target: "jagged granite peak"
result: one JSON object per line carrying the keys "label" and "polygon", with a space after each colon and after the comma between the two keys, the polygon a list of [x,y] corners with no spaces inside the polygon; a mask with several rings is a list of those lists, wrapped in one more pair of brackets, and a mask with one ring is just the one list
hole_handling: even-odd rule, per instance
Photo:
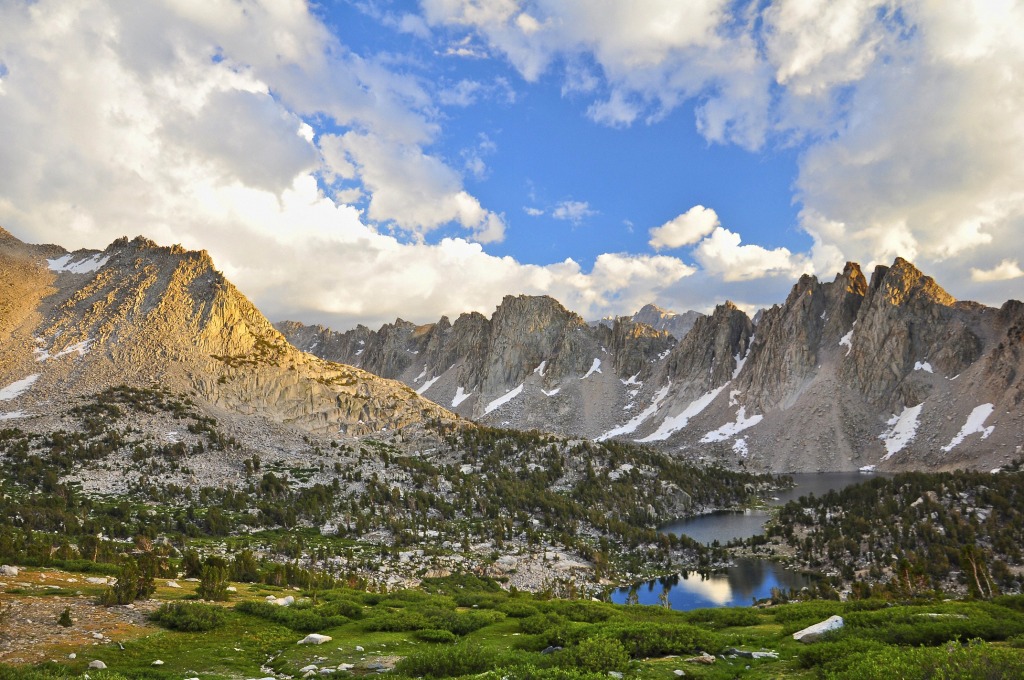
{"label": "jagged granite peak", "polygon": [[823,352],[830,355],[841,350],[840,340],[853,325],[865,294],[866,283],[858,264],[848,263],[832,283],[822,283],[814,276],[805,273],[795,284],[784,303],[765,310],[759,319],[748,363],[738,377],[735,387],[746,395],[746,401],[761,412],[791,406],[816,374]]}
{"label": "jagged granite peak", "polygon": [[666,375],[688,399],[719,387],[732,380],[737,369],[746,356],[754,331],[754,327],[749,317],[732,302],[728,301],[717,306],[711,315],[698,318],[690,331],[668,356],[666,364]]}
{"label": "jagged granite peak", "polygon": [[979,358],[982,348],[981,338],[972,330],[981,307],[973,304],[957,304],[955,299],[913,265],[902,258],[897,258],[891,267],[876,266],[850,340],[849,360],[842,363],[841,378],[872,403],[894,409],[922,403],[931,389],[926,381],[914,380],[913,369],[916,364],[927,362],[932,368],[949,377],[957,375]]}
{"label": "jagged granite peak", "polygon": [[3,385],[32,375],[31,388],[10,404],[33,416],[42,416],[78,398],[118,384],[147,387],[157,385],[189,394],[221,413],[256,417],[309,432],[342,435],[358,435],[420,423],[427,419],[456,419],[454,415],[418,396],[404,384],[383,379],[353,367],[331,363],[296,350],[218,270],[206,251],[189,251],[179,246],[162,247],[143,237],[118,239],[102,251],[66,251],[45,246],[13,247],[6,240],[0,247],[5,272],[14,267],[28,271],[29,286],[18,313],[5,315],[10,332],[0,351],[0,381]]}
{"label": "jagged granite peak", "polygon": [[699,312],[691,310],[679,313],[663,309],[652,303],[645,305],[632,316],[633,321],[647,325],[657,330],[666,331],[676,338],[681,340],[690,331],[697,320],[705,315]]}
{"label": "jagged granite peak", "polygon": [[618,375],[645,382],[652,374],[657,362],[663,354],[671,349],[674,343],[672,334],[665,330],[660,330],[629,317],[617,317],[607,332],[607,338],[599,335],[602,346],[608,348],[613,358],[613,366]]}
{"label": "jagged granite peak", "polygon": [[[656,330],[667,332],[679,341],[689,332],[696,320],[705,315],[692,310],[681,313],[666,310],[653,303],[648,303],[631,316],[626,317],[634,322],[647,325]],[[601,325],[611,328],[618,317],[609,316],[601,319],[596,325]]]}

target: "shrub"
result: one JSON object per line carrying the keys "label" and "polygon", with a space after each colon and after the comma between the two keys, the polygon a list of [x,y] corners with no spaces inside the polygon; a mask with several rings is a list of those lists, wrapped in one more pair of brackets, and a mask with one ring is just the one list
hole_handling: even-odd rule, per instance
{"label": "shrub", "polygon": [[320,609],[295,609],[257,601],[247,601],[235,604],[235,610],[279,624],[297,632],[317,632],[342,625],[348,621],[346,617],[335,615],[324,615]]}
{"label": "shrub", "polygon": [[509,617],[522,619],[536,615],[540,611],[534,606],[526,602],[512,600],[506,602],[497,608]]}
{"label": "shrub", "polygon": [[1024,633],[1024,615],[989,603],[976,602],[947,604],[928,606],[900,606],[872,612],[852,612],[846,618],[846,623],[858,636],[873,638],[890,644],[935,646],[951,640],[964,639],[1003,640],[1011,636]]}
{"label": "shrub", "polygon": [[475,645],[459,644],[461,645],[440,645],[424,649],[401,660],[395,667],[397,673],[411,677],[447,678],[482,673],[493,665],[494,655]]}
{"label": "shrub", "polygon": [[202,599],[216,601],[224,601],[228,599],[228,568],[224,566],[212,564],[203,565],[200,583],[197,589],[196,594]]}
{"label": "shrub", "polygon": [[100,596],[100,603],[106,606],[130,604],[137,599],[148,598],[155,590],[154,576],[150,573],[144,573],[134,559],[126,558],[119,566],[117,573],[117,580],[115,584],[107,588]]}
{"label": "shrub", "polygon": [[606,621],[613,616],[614,610],[611,606],[604,603],[598,603],[575,601],[561,601],[555,600],[546,604],[547,611],[556,613],[571,621],[590,623],[596,623]]}
{"label": "shrub", "polygon": [[979,641],[973,641],[967,645],[955,643],[934,647],[907,648],[890,646],[882,650],[857,655],[848,659],[843,668],[825,673],[824,677],[830,680],[890,680],[897,677],[902,680],[961,679],[968,680],[983,679],[1024,678],[1024,652],[1015,649],[995,647]]}
{"label": "shrub", "polygon": [[570,668],[575,668],[586,672],[605,673],[612,671],[624,671],[629,664],[629,655],[621,642],[615,639],[600,637],[593,637],[581,641],[578,645],[565,650],[559,656],[559,665]]}
{"label": "shrub", "polygon": [[705,651],[714,653],[720,651],[724,645],[722,640],[718,635],[689,624],[645,623],[632,623],[628,624],[607,624],[597,627],[596,632],[604,636],[618,640],[632,658],[639,658],[672,654],[689,654]]}
{"label": "shrub", "polygon": [[200,632],[212,630],[223,625],[225,618],[225,613],[220,607],[198,603],[173,602],[164,604],[150,615],[150,620],[169,629],[187,632]]}
{"label": "shrub", "polygon": [[422,641],[434,643],[448,644],[456,642],[458,638],[455,634],[447,630],[439,629],[424,629],[416,632],[416,637]]}
{"label": "shrub", "polygon": [[504,666],[498,669],[479,676],[479,680],[608,680],[608,674],[589,672],[577,669],[558,667],[547,668],[529,664],[517,664],[510,666]]}
{"label": "shrub", "polygon": [[69,607],[65,607],[58,619],[58,625],[65,627],[71,627],[73,623],[71,615],[71,611]]}
{"label": "shrub", "polygon": [[884,643],[873,640],[853,637],[847,637],[843,639],[820,641],[800,649],[798,653],[798,659],[801,666],[805,668],[822,667],[826,669],[837,666],[844,667],[853,655],[881,650],[887,647]]}
{"label": "shrub", "polygon": [[420,630],[433,627],[421,613],[403,609],[393,611],[376,611],[362,622],[362,626],[364,630],[372,632],[384,631],[389,632],[403,632]]}
{"label": "shrub", "polygon": [[747,626],[754,626],[761,623],[761,618],[755,610],[749,608],[727,607],[713,609],[700,609],[687,612],[683,617],[687,622],[704,624],[709,627],[716,628]]}

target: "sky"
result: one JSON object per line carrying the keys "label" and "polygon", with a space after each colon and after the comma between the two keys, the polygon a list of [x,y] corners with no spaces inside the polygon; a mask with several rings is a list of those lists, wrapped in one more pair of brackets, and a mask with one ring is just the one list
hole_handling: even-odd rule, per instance
{"label": "sky", "polygon": [[749,311],[781,301],[801,273],[829,280],[850,260],[869,268],[905,256],[957,297],[995,305],[1023,295],[1024,234],[1024,5],[1012,0],[776,0],[457,0],[304,2],[300,0],[0,0],[0,224],[22,240],[98,250],[124,234],[209,251],[216,264],[271,319],[325,324],[339,330],[403,319],[424,323],[474,310],[488,315],[507,294],[548,294],[588,319],[631,313],[650,301],[668,309],[708,311],[728,298]]}

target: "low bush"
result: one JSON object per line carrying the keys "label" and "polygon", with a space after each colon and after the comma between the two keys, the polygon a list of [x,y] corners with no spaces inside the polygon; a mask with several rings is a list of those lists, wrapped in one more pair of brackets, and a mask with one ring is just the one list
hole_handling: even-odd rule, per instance
{"label": "low bush", "polygon": [[748,608],[728,607],[713,609],[700,609],[687,612],[683,615],[683,620],[692,623],[700,623],[715,629],[734,626],[753,626],[761,623],[761,618],[755,610]]}
{"label": "low bush", "polygon": [[846,637],[841,639],[820,641],[800,649],[798,653],[798,659],[801,667],[808,668],[821,667],[827,670],[838,663],[844,666],[852,655],[881,650],[887,647],[884,643],[874,640],[851,637]]}
{"label": "low bush", "polygon": [[317,608],[309,609],[295,609],[263,602],[253,601],[239,602],[235,607],[237,611],[264,619],[284,626],[294,631],[307,633],[316,632],[342,625],[348,621],[346,617],[338,615],[326,615]]}
{"label": "low bush", "polygon": [[546,612],[557,614],[571,621],[589,623],[597,623],[606,621],[614,615],[615,611],[613,606],[603,603],[560,600],[553,600],[545,603],[544,608]]}
{"label": "low bush", "polygon": [[395,673],[409,677],[447,678],[481,673],[490,669],[493,665],[494,654],[476,645],[459,644],[461,645],[439,645],[426,648],[402,659],[395,667]]}
{"label": "low bush", "polygon": [[676,654],[692,654],[702,651],[716,653],[724,647],[723,640],[716,634],[689,624],[641,623],[616,624],[612,623],[594,627],[592,633],[618,640],[632,658],[638,658]]}
{"label": "low bush", "polygon": [[624,671],[629,664],[629,655],[623,645],[619,640],[604,637],[592,637],[583,640],[577,645],[563,651],[558,657],[558,665],[567,668],[579,669],[581,671],[606,674],[611,671]]}
{"label": "low bush", "polygon": [[420,640],[425,642],[447,644],[455,643],[458,638],[455,634],[447,630],[439,629],[424,629],[416,632],[416,637]]}
{"label": "low bush", "polygon": [[559,667],[540,667],[534,664],[522,663],[509,666],[503,666],[496,670],[478,676],[478,680],[608,680],[608,674],[591,672],[578,669]]}
{"label": "low bush", "polygon": [[222,625],[225,620],[225,613],[221,607],[197,603],[171,602],[162,605],[150,615],[150,620],[169,629],[187,632],[200,632],[212,630]]}
{"label": "low bush", "polygon": [[509,600],[497,608],[509,617],[522,619],[539,614],[539,610],[534,606],[526,602],[514,600]]}
{"label": "low bush", "polygon": [[859,637],[867,637],[891,644],[936,646],[951,640],[980,639],[990,641],[1004,640],[1008,637],[1024,633],[1024,615],[990,603],[966,603],[939,604],[932,606],[904,606],[869,612],[850,612],[844,621]]}
{"label": "low bush", "polygon": [[980,641],[973,641],[969,644],[951,643],[936,647],[917,647],[911,648],[890,646],[884,649],[848,657],[842,667],[824,673],[823,677],[829,680],[891,680],[896,677],[905,680],[925,680],[940,679],[959,680],[1024,678],[1024,652],[1016,649],[993,646]]}

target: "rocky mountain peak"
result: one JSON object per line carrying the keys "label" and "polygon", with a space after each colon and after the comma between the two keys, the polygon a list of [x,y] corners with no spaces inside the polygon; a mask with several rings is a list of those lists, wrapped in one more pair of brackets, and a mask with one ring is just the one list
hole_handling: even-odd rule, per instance
{"label": "rocky mountain peak", "polygon": [[931,303],[952,306],[957,300],[938,285],[932,277],[925,275],[907,260],[897,257],[891,267],[877,266],[873,274],[870,289],[891,305],[899,306],[920,301],[924,304]]}
{"label": "rocky mountain peak", "polygon": [[235,287],[216,271],[207,253],[156,245],[147,239],[120,239],[103,251],[80,251],[48,259],[46,247],[29,246],[28,254],[4,246],[0,256],[31,273],[32,287],[21,296],[22,305],[31,311],[13,319],[11,341],[3,343],[0,381],[33,375],[33,387],[21,401],[28,412],[120,384],[148,387],[156,384],[180,393],[193,393],[212,408],[235,414],[256,415],[303,429],[327,433],[359,434],[421,422],[426,418],[455,419],[453,415],[414,394],[408,387],[347,366],[329,363],[296,350]]}

